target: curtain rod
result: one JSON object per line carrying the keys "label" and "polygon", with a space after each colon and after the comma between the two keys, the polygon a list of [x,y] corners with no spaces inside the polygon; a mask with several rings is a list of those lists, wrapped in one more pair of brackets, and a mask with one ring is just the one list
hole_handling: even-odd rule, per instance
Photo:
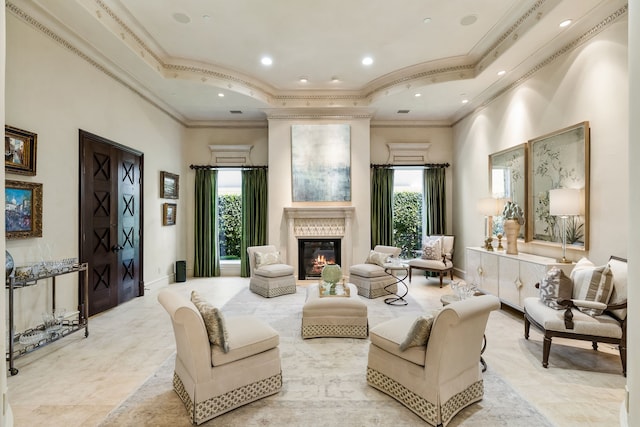
{"label": "curtain rod", "polygon": [[194,165],[190,165],[190,169],[201,170],[207,170],[230,169],[238,169],[242,170],[259,169],[268,169],[268,166],[245,166],[247,165],[239,166],[224,166],[202,165]]}
{"label": "curtain rod", "polygon": [[426,169],[433,168],[446,168],[451,165],[448,163],[427,163],[423,164],[371,164],[370,167],[373,168],[390,168],[411,167],[422,167]]}

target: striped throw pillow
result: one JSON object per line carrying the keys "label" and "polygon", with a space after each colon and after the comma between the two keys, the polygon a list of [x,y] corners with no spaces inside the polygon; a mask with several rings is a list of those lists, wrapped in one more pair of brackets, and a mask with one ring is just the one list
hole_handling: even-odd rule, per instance
{"label": "striped throw pillow", "polygon": [[[599,302],[607,305],[613,291],[613,275],[608,265],[603,266],[593,267],[577,268],[572,272],[571,277],[574,283],[574,289],[579,290],[573,294],[573,299]],[[598,310],[589,308],[586,308],[581,311],[593,316],[602,314],[602,310]]]}

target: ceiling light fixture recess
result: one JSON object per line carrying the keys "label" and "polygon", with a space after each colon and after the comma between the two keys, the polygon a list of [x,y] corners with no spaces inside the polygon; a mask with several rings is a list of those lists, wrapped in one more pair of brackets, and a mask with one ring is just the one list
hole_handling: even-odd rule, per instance
{"label": "ceiling light fixture recess", "polygon": [[417,97],[421,97],[421,93],[415,93],[414,96]]}
{"label": "ceiling light fixture recess", "polygon": [[497,75],[500,76],[500,77],[505,75],[506,73],[506,71],[505,70],[501,70],[497,72]]}
{"label": "ceiling light fixture recess", "polygon": [[477,15],[475,15],[471,14],[473,15],[468,15],[464,17],[460,20],[460,24],[464,26],[468,26],[474,24],[477,20],[478,19]]}
{"label": "ceiling light fixture recess", "polygon": [[336,83],[340,81],[338,77],[337,76],[333,76],[332,78],[331,76],[331,82]]}
{"label": "ceiling light fixture recess", "polygon": [[465,104],[469,102],[469,100],[468,99],[464,99],[461,101],[463,105],[464,104]]}
{"label": "ceiling light fixture recess", "polygon": [[306,83],[308,82],[308,78],[304,77],[300,77],[299,80],[300,83]]}
{"label": "ceiling light fixture recess", "polygon": [[558,25],[562,28],[568,27],[572,22],[572,20],[571,19],[567,19],[563,21]]}
{"label": "ceiling light fixture recess", "polygon": [[268,66],[272,65],[273,61],[270,57],[269,57],[266,56],[261,59],[261,63],[266,66]]}
{"label": "ceiling light fixture recess", "polygon": [[372,65],[373,63],[373,58],[371,57],[366,57],[362,59],[362,64],[366,66]]}
{"label": "ceiling light fixture recess", "polygon": [[218,93],[219,98],[220,97],[224,97],[226,95],[223,93]]}
{"label": "ceiling light fixture recess", "polygon": [[432,20],[430,17],[426,17],[423,19],[423,23],[425,24],[429,24]]}

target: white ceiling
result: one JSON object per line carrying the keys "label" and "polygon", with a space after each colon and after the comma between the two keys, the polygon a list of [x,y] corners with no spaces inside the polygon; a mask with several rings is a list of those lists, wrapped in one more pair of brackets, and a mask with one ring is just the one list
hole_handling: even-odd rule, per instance
{"label": "white ceiling", "polygon": [[[7,0],[8,13],[26,14],[88,57],[99,67],[135,90],[186,125],[198,125],[220,120],[261,120],[280,111],[355,111],[361,111],[378,121],[399,120],[453,123],[510,86],[564,47],[573,43],[627,3],[615,0],[309,0]],[[273,58],[272,66],[263,66],[260,61],[265,54]],[[366,56],[373,57],[373,64],[365,67],[360,61]],[[568,28],[558,27],[565,18],[574,20]],[[500,78],[497,73],[500,69],[508,72]],[[301,76],[309,79],[307,83],[300,83]],[[398,110],[410,110],[405,114],[398,114]]]}

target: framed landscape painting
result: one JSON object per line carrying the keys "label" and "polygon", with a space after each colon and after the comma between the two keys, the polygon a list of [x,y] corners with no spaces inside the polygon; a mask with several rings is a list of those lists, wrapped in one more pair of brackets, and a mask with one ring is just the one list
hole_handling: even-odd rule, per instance
{"label": "framed landscape painting", "polygon": [[36,173],[36,166],[37,134],[27,131],[9,126],[5,126],[5,172],[10,173],[34,176]]}
{"label": "framed landscape painting", "polygon": [[160,194],[160,198],[171,199],[179,199],[179,175],[178,175],[163,171],[161,171]]}
{"label": "framed landscape painting", "polygon": [[35,237],[42,237],[42,184],[7,180],[5,184],[5,230],[7,239],[15,239]]}
{"label": "framed landscape painting", "polygon": [[163,203],[163,225],[175,225],[176,223],[177,204],[171,203]]}
{"label": "framed landscape painting", "polygon": [[350,125],[342,124],[329,124],[327,125],[292,125],[292,197],[294,202],[342,202],[351,200],[350,161]]}

